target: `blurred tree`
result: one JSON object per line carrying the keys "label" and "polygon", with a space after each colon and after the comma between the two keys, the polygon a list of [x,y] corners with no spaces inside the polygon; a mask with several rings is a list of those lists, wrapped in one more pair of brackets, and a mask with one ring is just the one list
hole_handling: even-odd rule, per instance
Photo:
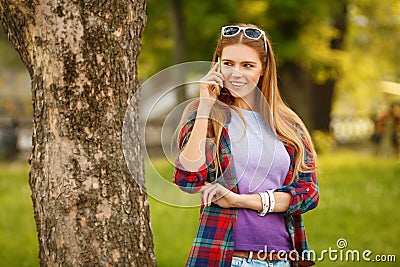
{"label": "blurred tree", "polygon": [[[280,86],[288,103],[298,112],[310,129],[328,130],[332,112],[332,103],[336,101],[334,114],[352,109],[356,112],[365,111],[376,100],[377,82],[381,79],[399,81],[399,56],[398,49],[400,42],[399,17],[400,1],[384,0],[378,4],[373,0],[323,0],[319,1],[273,0],[217,0],[212,2],[206,1],[184,1],[180,3],[184,25],[179,30],[185,38],[185,60],[210,60],[215,46],[220,27],[229,23],[246,22],[258,24],[267,30],[274,44],[277,57]],[[172,25],[174,15],[168,7],[167,1],[157,0],[149,0],[149,23],[144,35],[145,47],[140,59],[141,73],[142,78],[148,77],[156,71],[173,64],[173,48],[181,50],[176,43],[180,41],[175,36]]]}
{"label": "blurred tree", "polygon": [[148,12],[148,23],[144,32],[143,39],[143,50],[139,58],[140,73],[139,74],[141,79],[146,79],[158,71],[169,66],[175,62],[180,62],[200,60],[200,61],[211,60],[212,56],[213,50],[217,43],[217,38],[221,25],[230,22],[235,22],[237,17],[238,7],[236,4],[237,0],[196,1],[156,0],[147,0]]}
{"label": "blurred tree", "polygon": [[[146,79],[158,71],[169,66],[189,61],[204,61],[211,60],[213,51],[212,50],[215,46],[217,42],[217,34],[220,30],[220,26],[228,20],[234,21],[236,9],[232,0],[200,1],[162,0],[148,0],[148,23],[144,32],[143,40],[144,48],[139,59],[140,71],[139,75],[141,79]],[[187,99],[185,87],[185,84],[175,90],[177,97],[175,102],[180,103]],[[179,73],[179,75],[185,75],[185,73]]]}
{"label": "blurred tree", "polygon": [[187,57],[188,60],[198,60],[202,61],[207,60],[211,61],[218,39],[219,34],[223,25],[236,22],[240,11],[239,7],[237,4],[237,0],[217,0],[213,1],[185,1],[185,12],[187,20],[186,27],[188,45],[187,49],[190,53]]}
{"label": "blurred tree", "polygon": [[[146,20],[144,0],[134,1],[53,1],[49,0],[27,1],[0,0],[0,18],[11,42],[19,53],[31,76],[34,113],[33,149],[30,161],[31,166],[30,179],[39,243],[41,266],[155,266],[155,260],[146,194],[134,180],[143,181],[143,162],[138,135],[131,137],[130,144],[135,152],[131,156],[135,158],[135,180],[131,176],[125,163],[122,147],[122,124],[129,100],[137,88],[137,59],[140,49],[140,40]],[[133,109],[136,120],[130,122],[134,132],[138,132],[137,99],[134,95]]]}
{"label": "blurred tree", "polygon": [[[182,63],[186,61],[186,51],[187,41],[186,36],[185,25],[185,21],[182,2],[181,0],[169,0],[170,5],[172,10],[173,28],[174,37],[175,43],[173,51],[173,65],[177,64]],[[186,100],[186,94],[185,90],[177,90],[177,96],[178,104]],[[181,75],[185,75],[184,73]]]}
{"label": "blurred tree", "polygon": [[138,68],[139,79],[143,80],[154,74],[158,71],[171,65],[173,61],[173,52],[174,42],[173,38],[172,17],[169,6],[169,2],[166,0],[147,0],[146,3],[148,12],[147,13],[147,23],[143,33],[142,41],[143,47],[140,54],[139,63],[140,68]]}
{"label": "blurred tree", "polygon": [[346,30],[347,1],[342,0],[338,1],[326,0],[316,2],[308,1],[307,2],[270,0],[266,12],[267,16],[266,23],[273,41],[277,44],[277,55],[279,62],[280,87],[289,104],[296,110],[311,130],[318,129],[329,130],[331,104],[335,82],[339,75],[339,67],[337,59],[338,51],[342,49],[343,40]]}
{"label": "blurred tree", "polygon": [[[175,56],[178,50],[186,54],[186,57],[181,55],[180,60],[210,60],[217,41],[218,34],[222,25],[240,21],[258,24],[266,28],[277,45],[278,57],[280,64],[279,69],[282,87],[288,97],[288,101],[301,115],[310,127],[328,128],[329,122],[329,117],[334,81],[337,76],[337,71],[334,65],[335,52],[331,51],[335,42],[335,48],[339,48],[339,42],[344,34],[345,2],[341,5],[337,1],[325,0],[321,2],[276,1],[246,0],[221,0],[210,2],[196,2],[190,1],[184,2],[174,1],[174,12],[167,13],[161,7],[163,1],[154,2],[150,0],[149,4],[149,24],[158,25],[157,20],[165,22],[166,18],[177,17],[173,19],[175,31],[171,25],[162,24],[162,28],[152,30],[144,33],[144,39],[147,40],[147,32],[153,39],[165,36],[164,42],[153,42],[153,49],[149,45],[147,51],[143,54],[142,63],[148,65],[146,54],[163,46],[165,50],[163,64],[156,64],[158,68],[163,68],[176,61],[168,60],[165,55],[174,51]],[[342,28],[335,31],[334,23],[342,23]],[[176,33],[175,34],[165,35],[167,31]],[[184,14],[178,15],[177,9]],[[312,111],[312,107],[320,108]],[[176,24],[180,24],[179,29]],[[169,43],[169,47],[164,46]],[[308,103],[307,105],[298,103]]]}
{"label": "blurred tree", "polygon": [[[30,82],[29,75],[25,69],[21,69],[12,67],[8,68],[4,67],[5,68],[0,68],[0,114],[9,116],[10,117],[17,121],[23,117],[32,117],[32,100],[30,92]],[[18,54],[15,50],[12,54],[17,54],[17,57],[12,60],[20,61]]]}
{"label": "blurred tree", "polygon": [[0,109],[0,159],[9,161],[17,158],[19,152],[18,145],[18,139],[19,129],[25,117],[32,118],[32,108],[31,97],[29,87],[29,76],[16,51],[8,41],[0,24]]}
{"label": "blurred tree", "polygon": [[0,22],[0,98],[0,114],[6,114],[11,117],[14,121],[18,122],[22,116],[32,116],[32,110],[31,97],[29,91],[29,84],[27,80],[28,75],[27,71],[20,58],[18,53],[9,42]]}
{"label": "blurred tree", "polygon": [[0,69],[2,68],[6,68],[11,69],[9,68],[23,69],[25,68],[22,62],[19,57],[18,53],[12,47],[9,43],[6,34],[4,33],[2,25],[0,23],[0,53],[1,57],[0,64]]}
{"label": "blurred tree", "polygon": [[380,89],[380,81],[384,80],[400,82],[400,55],[399,51],[400,43],[400,2],[392,0],[381,0],[378,5],[374,0],[352,0],[349,9],[348,19],[349,23],[349,28],[345,43],[346,51],[341,66],[342,70],[338,82],[336,94],[336,101],[334,102],[333,113],[337,116],[343,116],[356,115],[367,116],[376,115],[382,106],[382,93]]}

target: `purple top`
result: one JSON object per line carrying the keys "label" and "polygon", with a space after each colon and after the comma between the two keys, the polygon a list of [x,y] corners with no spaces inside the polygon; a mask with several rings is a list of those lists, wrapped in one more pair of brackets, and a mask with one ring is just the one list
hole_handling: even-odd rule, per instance
{"label": "purple top", "polygon": [[[238,113],[231,109],[232,117],[228,126],[228,130],[232,146],[232,153],[234,161],[234,167],[238,182],[238,189],[241,194],[252,194],[282,187],[289,169],[290,159],[288,154],[282,142],[273,134],[260,113],[242,109],[243,116],[246,121],[246,127]],[[234,250],[259,251],[269,251],[273,250],[277,252],[281,250],[288,251],[292,250],[290,238],[285,222],[284,217],[278,213],[273,213],[267,214],[263,217],[258,216],[257,211],[249,209],[239,209],[236,226],[234,233]]]}

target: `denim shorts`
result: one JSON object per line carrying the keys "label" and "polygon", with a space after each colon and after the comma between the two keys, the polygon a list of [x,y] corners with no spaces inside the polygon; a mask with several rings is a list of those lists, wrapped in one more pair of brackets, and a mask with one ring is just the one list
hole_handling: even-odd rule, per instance
{"label": "denim shorts", "polygon": [[290,267],[290,263],[289,262],[285,260],[275,261],[271,262],[245,258],[237,257],[233,256],[232,261],[231,267]]}

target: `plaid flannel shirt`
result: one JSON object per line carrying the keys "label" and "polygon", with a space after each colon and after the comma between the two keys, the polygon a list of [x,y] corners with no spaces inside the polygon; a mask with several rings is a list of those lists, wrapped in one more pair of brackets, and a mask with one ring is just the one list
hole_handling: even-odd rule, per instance
{"label": "plaid flannel shirt", "polygon": [[[237,213],[237,209],[230,209],[222,208],[215,204],[207,207],[201,206],[199,224],[195,239],[187,261],[186,266],[222,266],[226,267],[231,266],[234,247],[233,232],[235,228]],[[308,245],[304,225],[301,214],[316,207],[319,199],[319,190],[315,172],[311,173],[301,173],[293,178],[294,162],[295,153],[293,148],[285,146],[290,158],[290,167],[283,187],[275,190],[279,192],[286,192],[292,194],[288,211],[284,213],[286,226],[291,238],[293,248],[301,255],[303,251],[308,251]],[[206,162],[202,165],[197,172],[192,172],[185,169],[177,159],[174,172],[174,182],[184,191],[190,193],[195,193],[204,185],[206,181],[210,182],[215,180],[215,167],[212,157],[211,149],[206,147]],[[234,192],[238,193],[236,178],[232,158],[230,142],[227,126],[230,120],[230,114],[228,114],[228,119],[222,131],[219,148],[221,168],[218,173],[222,173],[217,179],[217,181]],[[183,150],[192,131],[196,115],[195,113],[189,115],[186,123],[180,131],[180,136],[179,149]],[[314,161],[307,146],[304,142],[306,149],[306,163],[313,165]],[[208,130],[207,136],[211,138],[214,134],[211,126]],[[298,265],[292,262],[292,266]]]}

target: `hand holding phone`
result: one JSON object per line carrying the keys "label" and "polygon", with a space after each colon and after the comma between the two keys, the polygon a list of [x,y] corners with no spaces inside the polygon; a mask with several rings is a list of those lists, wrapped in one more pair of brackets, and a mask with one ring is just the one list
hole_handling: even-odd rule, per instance
{"label": "hand holding phone", "polygon": [[219,57],[218,57],[216,62],[215,62],[213,66],[205,76],[199,80],[200,84],[200,98],[211,98],[215,100],[217,99],[217,98],[220,94],[220,92],[224,85],[224,78],[221,72],[221,61]]}

